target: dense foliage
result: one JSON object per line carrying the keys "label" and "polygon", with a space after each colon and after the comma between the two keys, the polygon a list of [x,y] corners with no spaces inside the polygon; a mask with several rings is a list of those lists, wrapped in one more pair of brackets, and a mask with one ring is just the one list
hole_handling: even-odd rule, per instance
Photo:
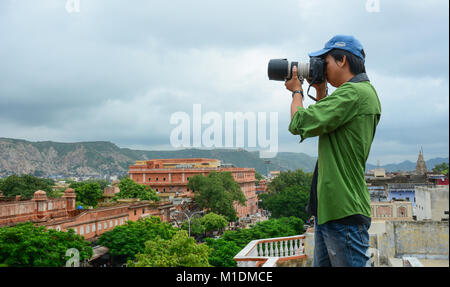
{"label": "dense foliage", "polygon": [[259,185],[259,182],[263,179],[265,178],[259,173],[259,172],[255,170],[255,176],[256,182],[255,180],[255,185]]}
{"label": "dense foliage", "polygon": [[221,238],[217,239],[210,238],[206,238],[205,242],[212,250],[212,251],[209,257],[209,264],[215,267],[236,267],[237,265],[233,258],[236,254],[240,252],[241,248],[233,241],[228,241]]}
{"label": "dense foliage", "polygon": [[76,194],[77,205],[97,207],[99,198],[100,200],[103,194],[103,190],[97,182],[93,181],[87,181],[85,182],[78,182],[75,184],[71,184],[70,187],[74,189]]}
{"label": "dense foliage", "polygon": [[[217,231],[219,233],[227,227],[229,223],[224,216],[220,215],[211,212],[200,218],[196,217],[192,218],[190,226],[191,230],[191,235],[201,235],[207,232]],[[186,220],[181,227],[183,229],[188,231],[189,226]]]}
{"label": "dense foliage", "polygon": [[53,191],[52,186],[54,185],[54,181],[50,179],[40,178],[29,175],[22,175],[20,176],[16,175],[12,175],[0,181],[0,189],[5,197],[12,198],[18,195],[21,195],[23,199],[31,199],[37,190],[42,190],[46,192],[50,196]]}
{"label": "dense foliage", "polygon": [[46,230],[45,226],[36,226],[29,222],[10,227],[0,227],[0,265],[5,266],[25,267],[28,266],[46,266],[59,267],[64,266],[69,259],[66,255],[67,249],[74,248],[79,251],[79,256],[80,262],[91,257],[93,253],[89,243],[71,229],[67,232],[57,231],[52,229]]}
{"label": "dense foliage", "polygon": [[139,221],[128,221],[123,225],[115,227],[114,229],[106,232],[101,235],[97,242],[100,245],[108,247],[112,256],[133,260],[135,258],[135,254],[144,252],[145,246],[145,242],[149,240],[153,240],[158,236],[162,239],[166,240],[171,239],[178,229],[173,227],[168,222],[161,222],[160,217],[153,217],[137,220]]}
{"label": "dense foliage", "polygon": [[306,207],[309,201],[309,194],[312,178],[312,174],[303,172],[302,170],[297,170],[295,171],[281,172],[279,176],[275,177],[268,185],[268,192],[259,195],[259,199],[261,200],[261,206],[262,208],[271,212],[271,217],[276,218],[294,216],[300,218],[305,222],[310,216],[306,211]]}
{"label": "dense foliage", "polygon": [[245,205],[245,197],[238,183],[234,179],[231,172],[211,172],[206,176],[200,175],[196,175],[189,179],[188,188],[192,190],[195,194],[194,199],[195,203],[202,209],[205,209],[209,212],[213,212],[225,216],[228,221],[237,221],[237,214],[233,204],[237,202],[242,205]]}
{"label": "dense foliage", "polygon": [[121,179],[119,185],[120,192],[115,195],[114,199],[133,198],[138,198],[142,200],[149,200],[158,201],[161,199],[157,195],[155,191],[148,186],[142,185],[135,182],[131,178],[126,177]]}
{"label": "dense foliage", "polygon": [[233,258],[236,254],[246,246],[250,241],[258,239],[290,236],[302,234],[304,232],[303,227],[303,222],[301,219],[294,217],[286,217],[278,219],[272,219],[257,223],[249,228],[241,229],[234,231],[226,231],[220,239],[206,239],[206,242],[213,250],[210,256],[210,264],[217,267],[232,267],[237,266]]}
{"label": "dense foliage", "polygon": [[143,251],[136,255],[136,261],[128,261],[128,266],[133,267],[209,267],[208,258],[211,251],[209,247],[205,244],[197,244],[193,238],[188,236],[187,232],[184,230],[180,230],[171,239],[164,239],[158,236],[152,240],[145,241],[145,248]]}
{"label": "dense foliage", "polygon": [[432,170],[433,172],[441,174],[448,175],[449,169],[448,163],[444,162],[440,164],[437,164]]}

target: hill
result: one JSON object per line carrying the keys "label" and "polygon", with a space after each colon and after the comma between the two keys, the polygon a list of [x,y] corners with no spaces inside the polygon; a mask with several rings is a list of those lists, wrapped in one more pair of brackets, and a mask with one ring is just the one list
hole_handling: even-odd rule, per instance
{"label": "hill", "polygon": [[[276,157],[270,159],[270,163],[266,164],[264,159],[259,157],[259,152],[240,149],[188,149],[169,151],[150,151],[121,148],[113,143],[104,141],[88,142],[64,143],[48,141],[34,142],[18,139],[0,138],[0,178],[13,174],[28,174],[45,177],[72,176],[81,177],[85,176],[98,177],[127,175],[128,167],[137,160],[146,160],[164,158],[193,158],[198,157],[219,159],[224,163],[232,164],[238,167],[244,167],[255,168],[260,174],[267,174],[267,170],[282,170],[280,171],[302,169],[306,172],[312,172],[315,166],[316,158],[303,153],[285,152],[279,152]],[[398,164],[391,164],[380,166],[389,171],[414,171],[416,163],[405,161]],[[426,161],[429,171],[437,164],[450,161],[446,158],[436,158]],[[367,170],[374,169],[375,165],[367,164]]]}

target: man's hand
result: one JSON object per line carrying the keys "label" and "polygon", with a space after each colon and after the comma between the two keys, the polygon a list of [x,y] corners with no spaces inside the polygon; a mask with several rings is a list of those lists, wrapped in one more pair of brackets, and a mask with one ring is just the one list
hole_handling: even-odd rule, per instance
{"label": "man's hand", "polygon": [[298,90],[303,91],[302,86],[302,84],[299,79],[297,75],[297,68],[295,65],[292,70],[292,75],[291,79],[285,82],[285,85],[288,90],[292,92],[296,90]]}

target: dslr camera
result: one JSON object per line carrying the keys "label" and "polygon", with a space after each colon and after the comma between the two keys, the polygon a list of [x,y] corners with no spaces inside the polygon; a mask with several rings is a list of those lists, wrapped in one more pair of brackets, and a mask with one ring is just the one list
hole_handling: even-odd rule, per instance
{"label": "dslr camera", "polygon": [[269,80],[273,80],[282,81],[290,80],[292,76],[292,70],[294,66],[297,66],[297,73],[300,80],[301,81],[306,78],[310,81],[310,85],[325,82],[325,77],[324,75],[325,71],[326,63],[324,59],[320,57],[310,57],[309,63],[305,63],[297,62],[293,61],[291,62],[286,59],[270,59],[268,66],[268,74]]}

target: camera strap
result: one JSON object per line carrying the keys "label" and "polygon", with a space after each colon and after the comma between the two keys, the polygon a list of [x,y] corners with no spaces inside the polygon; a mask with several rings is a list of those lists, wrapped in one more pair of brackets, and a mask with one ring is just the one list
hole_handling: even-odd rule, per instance
{"label": "camera strap", "polygon": [[[309,91],[312,85],[313,84],[309,84],[309,86],[307,90],[307,95],[313,100],[317,102],[318,100],[309,94]],[[326,86],[326,96],[328,96],[328,86]],[[311,83],[314,83],[315,79],[316,81],[316,76],[312,81],[311,79]]]}

